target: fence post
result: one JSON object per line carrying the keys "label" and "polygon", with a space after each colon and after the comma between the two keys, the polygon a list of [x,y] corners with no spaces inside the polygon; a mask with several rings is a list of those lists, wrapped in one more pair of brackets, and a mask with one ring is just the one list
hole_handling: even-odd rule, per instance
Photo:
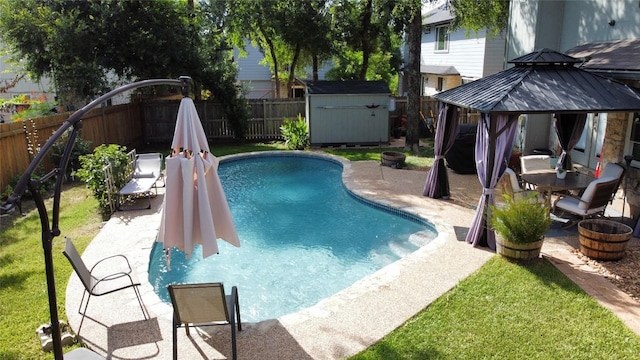
{"label": "fence post", "polygon": [[262,136],[262,140],[264,141],[267,137],[266,133],[265,135],[267,128],[267,116],[268,112],[267,108],[266,101],[264,98],[262,104],[263,108],[263,112],[262,127],[262,132],[261,130]]}

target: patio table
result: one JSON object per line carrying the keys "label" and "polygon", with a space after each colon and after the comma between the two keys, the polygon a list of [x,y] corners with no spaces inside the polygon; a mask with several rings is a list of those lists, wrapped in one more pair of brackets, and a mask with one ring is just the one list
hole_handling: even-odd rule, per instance
{"label": "patio table", "polygon": [[558,178],[555,171],[546,171],[544,172],[538,172],[521,174],[522,180],[530,184],[535,185],[537,190],[544,196],[546,208],[551,209],[551,195],[556,192],[575,190],[584,190],[595,177],[578,172],[568,172],[565,178],[563,179]]}

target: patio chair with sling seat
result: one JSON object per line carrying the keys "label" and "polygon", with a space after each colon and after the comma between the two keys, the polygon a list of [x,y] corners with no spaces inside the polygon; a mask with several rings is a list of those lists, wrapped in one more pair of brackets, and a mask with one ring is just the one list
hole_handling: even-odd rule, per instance
{"label": "patio chair with sling seat", "polygon": [[[72,241],[67,236],[65,250],[62,252],[69,261],[85,289],[79,305],[78,312],[82,317],[77,333],[79,334],[91,296],[100,296],[113,293],[125,289],[132,288],[136,296],[145,320],[148,320],[149,316],[144,305],[138,287],[141,285],[134,275],[130,264],[127,258],[123,255],[115,255],[106,257],[100,260],[89,270],[77,250]],[[89,295],[82,311],[85,295]]]}
{"label": "patio chair with sling seat", "polygon": [[223,284],[217,283],[185,284],[168,285],[168,289],[173,307],[173,360],[177,359],[177,329],[184,325],[187,336],[190,336],[189,326],[200,326],[231,325],[232,358],[237,360],[236,337],[236,325],[238,331],[242,331],[238,298],[237,287],[233,285],[231,294],[226,296]]}

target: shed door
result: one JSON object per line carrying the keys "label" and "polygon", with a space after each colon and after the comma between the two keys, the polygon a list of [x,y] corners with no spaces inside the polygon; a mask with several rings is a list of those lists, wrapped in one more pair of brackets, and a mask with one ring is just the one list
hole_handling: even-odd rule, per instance
{"label": "shed door", "polygon": [[587,117],[582,135],[579,141],[571,152],[571,156],[574,163],[582,165],[592,169],[596,168],[602,148],[605,135],[607,120],[607,113],[601,113],[597,114],[589,113]]}

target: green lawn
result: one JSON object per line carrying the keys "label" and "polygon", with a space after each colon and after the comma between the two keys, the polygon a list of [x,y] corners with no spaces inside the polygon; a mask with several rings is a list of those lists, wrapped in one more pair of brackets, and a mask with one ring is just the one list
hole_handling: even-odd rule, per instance
{"label": "green lawn", "polygon": [[520,265],[496,255],[478,271],[438,299],[431,305],[363,353],[354,356],[351,360],[376,359],[516,359],[638,359],[640,355],[640,338],[623,324],[615,315],[601,306],[547,261],[543,259]]}
{"label": "green lawn", "polygon": [[[502,359],[517,358],[566,359],[603,358],[630,359],[640,352],[640,338],[633,333],[610,312],[604,309],[545,260],[520,266],[495,257],[492,261],[394,332],[354,359],[417,359],[434,358],[457,359],[496,358]],[[39,218],[34,209],[24,217],[17,218],[13,225],[0,231],[0,343],[0,360],[27,359],[51,359],[52,355],[41,351],[35,332],[37,327],[49,321],[48,304]],[[62,236],[55,239],[53,252],[60,319],[66,319],[65,298],[66,285],[72,269],[61,253],[64,235],[72,238],[81,253],[100,230],[101,219],[96,202],[82,184],[65,188],[62,198],[60,225]],[[346,148],[327,151],[354,160],[379,160],[381,148]],[[283,149],[280,144],[259,144],[238,147],[228,146],[211,148],[213,153],[220,156],[239,152]],[[425,156],[409,156],[407,160],[410,167],[421,167],[433,161],[432,149],[424,149]]]}

